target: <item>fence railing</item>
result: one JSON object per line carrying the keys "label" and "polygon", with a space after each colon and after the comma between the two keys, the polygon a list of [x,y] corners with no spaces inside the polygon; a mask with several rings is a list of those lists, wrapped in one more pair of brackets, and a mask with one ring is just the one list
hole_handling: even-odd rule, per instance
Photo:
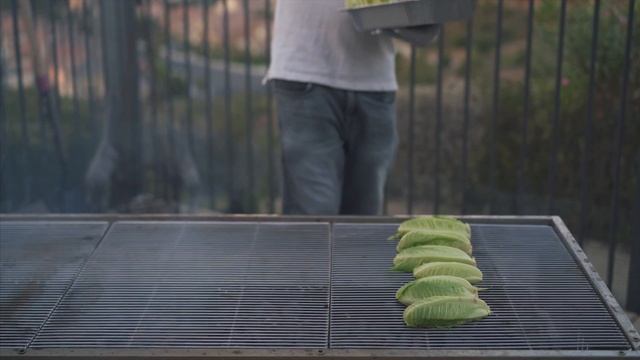
{"label": "fence railing", "polygon": [[[0,0],[0,72],[1,168],[0,210],[4,212],[277,212],[280,206],[278,144],[271,90],[260,82],[270,58],[272,4],[271,0],[226,0],[178,1]],[[402,137],[394,170],[389,178],[385,207],[387,213],[559,214],[566,220],[618,297],[635,311],[640,311],[640,224],[640,95],[638,16],[640,9],[635,0],[612,1],[479,0],[473,21],[448,24],[437,41],[429,48],[419,49],[398,43],[398,126]]]}

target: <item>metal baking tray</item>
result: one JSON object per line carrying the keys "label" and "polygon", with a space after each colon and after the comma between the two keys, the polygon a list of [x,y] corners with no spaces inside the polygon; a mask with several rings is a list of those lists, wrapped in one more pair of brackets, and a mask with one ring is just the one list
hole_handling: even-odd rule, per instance
{"label": "metal baking tray", "polygon": [[475,0],[402,0],[397,2],[347,9],[346,10],[351,16],[354,22],[356,29],[361,32],[385,29],[402,28],[426,25],[441,24],[447,22],[464,20],[469,19],[473,15],[475,8]]}

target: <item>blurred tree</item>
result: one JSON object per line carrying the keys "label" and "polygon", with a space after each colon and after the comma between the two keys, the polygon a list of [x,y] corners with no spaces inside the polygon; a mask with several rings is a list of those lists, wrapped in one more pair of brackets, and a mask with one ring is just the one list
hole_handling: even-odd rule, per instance
{"label": "blurred tree", "polygon": [[103,52],[106,89],[105,109],[106,113],[105,126],[100,144],[86,174],[86,181],[91,205],[98,210],[110,205],[126,203],[139,193],[142,187],[141,162],[141,137],[136,43],[135,3],[127,1],[101,1],[102,31],[105,48]]}
{"label": "blurred tree", "polygon": [[[85,179],[89,204],[95,212],[110,209],[128,210],[136,197],[142,194],[144,183],[142,152],[142,128],[144,124],[140,109],[138,55],[136,47],[139,32],[134,1],[101,1],[103,43],[105,47],[103,52],[106,89],[104,129],[100,143],[88,169]],[[172,196],[179,199],[183,187],[192,192],[199,188],[199,175],[190,152],[183,142],[178,139],[170,150],[162,151],[166,156],[154,155],[158,161],[163,162],[172,185]],[[168,132],[175,132],[174,128],[168,128]]]}

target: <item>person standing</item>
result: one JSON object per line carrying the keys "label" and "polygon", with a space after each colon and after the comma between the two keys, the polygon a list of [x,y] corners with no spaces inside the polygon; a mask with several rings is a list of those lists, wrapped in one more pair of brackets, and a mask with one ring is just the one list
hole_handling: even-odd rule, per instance
{"label": "person standing", "polygon": [[283,214],[330,215],[345,214],[372,215],[381,214],[386,179],[392,164],[397,144],[395,105],[396,80],[395,73],[395,53],[392,39],[386,36],[357,32],[347,12],[343,11],[345,0],[278,0],[276,5],[273,40],[271,46],[272,60],[265,80],[273,86],[276,103],[282,151],[283,181]]}

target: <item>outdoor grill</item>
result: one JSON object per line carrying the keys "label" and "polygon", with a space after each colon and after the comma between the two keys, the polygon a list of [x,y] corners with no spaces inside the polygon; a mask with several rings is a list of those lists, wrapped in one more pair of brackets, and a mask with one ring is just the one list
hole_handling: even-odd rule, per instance
{"label": "outdoor grill", "polygon": [[402,321],[403,306],[395,301],[395,291],[412,276],[389,271],[395,251],[395,243],[387,240],[403,218],[377,217],[198,217],[36,217],[4,216],[0,224],[1,293],[0,298],[0,355],[24,359],[32,357],[171,358],[180,357],[377,358],[420,357],[461,358],[627,358],[640,356],[640,337],[560,219],[555,217],[462,217],[472,225],[472,241],[477,262],[485,276],[482,297],[494,311],[487,319],[448,329],[410,329]]}

